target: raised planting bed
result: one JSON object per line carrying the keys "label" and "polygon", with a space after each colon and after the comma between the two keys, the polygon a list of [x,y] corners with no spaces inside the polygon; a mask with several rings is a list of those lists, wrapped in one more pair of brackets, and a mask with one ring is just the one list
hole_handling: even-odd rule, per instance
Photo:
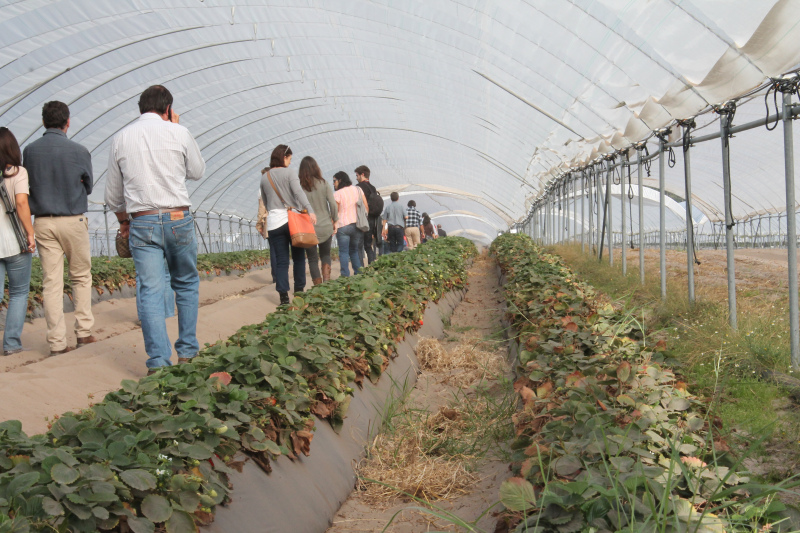
{"label": "raised planting bed", "polygon": [[651,343],[638,319],[597,301],[593,288],[575,278],[556,256],[548,255],[525,235],[503,235],[491,245],[504,277],[509,326],[514,338],[517,379],[514,386],[521,398],[521,410],[514,416],[517,438],[513,441],[515,477],[501,485],[500,496],[507,510],[500,531],[560,532],[597,531],[694,532],[753,531],[779,520],[784,506],[768,497],[782,488],[752,483],[718,432],[710,404],[692,395],[683,381],[669,368],[665,342]]}
{"label": "raised planting bed", "polygon": [[319,285],[255,325],[244,327],[229,339],[206,348],[192,363],[168,368],[138,382],[124,381],[121,389],[85,411],[60,416],[45,435],[25,436],[18,421],[0,423],[0,531],[90,531],[103,530],[149,532],[164,526],[169,533],[197,532],[197,525],[211,523],[217,506],[230,500],[230,477],[241,465],[239,452],[268,472],[280,455],[293,459],[310,454],[318,418],[337,432],[342,429],[354,389],[369,383],[377,383],[407,334],[420,328],[425,305],[465,286],[467,261],[476,251],[467,239],[444,239],[425,244],[412,252],[384,256],[357,276]]}
{"label": "raised planting bed", "polygon": [[[295,533],[318,533],[326,530],[337,512],[354,488],[357,482],[354,466],[361,458],[381,427],[383,417],[394,403],[405,395],[416,383],[420,368],[415,352],[416,345],[421,337],[444,337],[443,317],[447,317],[461,300],[465,291],[457,290],[445,294],[437,303],[429,302],[423,315],[424,325],[416,332],[407,332],[403,341],[396,344],[396,351],[378,382],[367,380],[353,392],[342,427],[338,432],[328,423],[315,425],[312,454],[292,460],[280,460],[271,462],[269,475],[253,461],[242,462],[241,471],[232,473],[229,478],[234,487],[231,502],[223,507],[218,507],[214,522],[202,529],[209,533],[280,533],[288,531]],[[241,453],[234,457],[234,461],[246,460],[246,455]]]}
{"label": "raised planting bed", "polygon": [[[91,275],[94,289],[92,296],[93,303],[106,300],[118,294],[122,297],[135,297],[136,276],[133,259],[116,257],[92,257]],[[202,277],[210,277],[240,273],[269,265],[269,250],[251,250],[250,251],[232,252],[198,255],[198,270]],[[43,316],[42,307],[43,274],[39,257],[33,258],[29,299],[29,310],[35,316]],[[64,274],[64,299],[65,311],[69,312],[73,311],[72,300],[72,290],[68,267],[65,259]],[[6,308],[8,301],[7,288],[1,305]]]}

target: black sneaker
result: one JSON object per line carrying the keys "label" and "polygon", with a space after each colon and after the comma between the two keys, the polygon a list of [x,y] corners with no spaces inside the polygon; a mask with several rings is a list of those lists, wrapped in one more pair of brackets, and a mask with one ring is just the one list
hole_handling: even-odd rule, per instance
{"label": "black sneaker", "polygon": [[279,292],[280,300],[280,305],[288,305],[290,302],[288,292]]}

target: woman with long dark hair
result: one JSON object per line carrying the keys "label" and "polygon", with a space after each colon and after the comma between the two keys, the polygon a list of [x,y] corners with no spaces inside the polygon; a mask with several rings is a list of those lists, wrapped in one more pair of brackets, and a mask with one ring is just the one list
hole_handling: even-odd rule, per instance
{"label": "woman with long dark hair", "polygon": [[348,175],[341,170],[335,174],[333,179],[335,191],[334,196],[338,209],[339,219],[336,225],[336,234],[339,250],[341,277],[350,277],[349,266],[352,262],[353,274],[358,274],[362,266],[361,255],[364,239],[364,233],[356,227],[357,215],[357,203],[360,198],[366,208],[367,202],[361,189],[353,185]]}
{"label": "woman with long dark hair", "polygon": [[28,203],[29,189],[28,173],[21,165],[21,151],[15,136],[6,127],[0,127],[0,166],[3,178],[1,186],[5,187],[9,197],[14,202],[19,220],[26,233],[27,249],[22,251],[13,226],[10,214],[4,213],[0,214],[0,285],[4,284],[8,274],[9,302],[3,339],[3,355],[9,355],[23,351],[21,336],[26,315],[31,274],[32,254],[35,250],[34,232]]}
{"label": "woman with long dark hair", "polygon": [[423,213],[422,225],[424,232],[424,236],[422,240],[423,243],[428,240],[436,238],[437,236],[433,225],[431,219],[427,213]]}
{"label": "woman with long dark hair", "polygon": [[275,254],[275,273],[277,277],[276,288],[280,297],[280,305],[289,304],[289,279],[288,275],[290,254],[293,264],[294,290],[296,294],[304,291],[306,282],[305,269],[305,249],[292,246],[288,220],[288,207],[305,210],[309,213],[312,223],[316,224],[316,217],[306,195],[301,186],[297,172],[293,169],[288,168],[292,158],[292,152],[288,145],[280,144],[273,151],[271,155],[269,169],[261,178],[261,196],[267,211],[267,228],[270,254]]}
{"label": "woman with long dark hair", "polygon": [[[334,229],[333,225],[338,219],[338,211],[332,187],[324,180],[319,166],[313,157],[305,156],[301,162],[298,172],[301,186],[317,216],[315,230],[319,244],[306,250],[313,284],[317,285],[330,279],[331,269],[331,246]],[[320,259],[322,264],[322,268],[320,272]]]}

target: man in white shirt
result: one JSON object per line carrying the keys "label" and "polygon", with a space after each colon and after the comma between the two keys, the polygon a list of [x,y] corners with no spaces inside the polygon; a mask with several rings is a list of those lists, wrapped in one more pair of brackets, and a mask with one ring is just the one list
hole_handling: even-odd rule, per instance
{"label": "man in white shirt", "polygon": [[144,90],[139,101],[140,118],[116,134],[112,140],[104,201],[118,218],[122,235],[130,238],[130,247],[140,284],[137,305],[142,310],[140,317],[148,361],[148,374],[152,374],[160,367],[170,365],[172,352],[165,322],[164,295],[169,289],[165,281],[165,264],[169,271],[171,289],[175,292],[178,313],[179,335],[175,345],[179,363],[187,363],[197,354],[199,347],[196,332],[199,303],[199,276],[197,270],[197,245],[186,180],[200,180],[205,170],[205,163],[196,142],[187,129],[179,124],[179,115],[172,109],[173,97],[165,87],[157,85]]}

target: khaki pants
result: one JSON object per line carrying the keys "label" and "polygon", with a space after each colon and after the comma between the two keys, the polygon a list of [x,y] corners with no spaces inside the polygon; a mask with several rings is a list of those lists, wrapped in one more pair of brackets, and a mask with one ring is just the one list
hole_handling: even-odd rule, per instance
{"label": "khaki pants", "polygon": [[408,250],[412,250],[421,243],[420,231],[419,227],[405,227],[405,235],[407,239],[408,243]]}
{"label": "khaki pants", "polygon": [[69,263],[69,275],[72,286],[72,293],[75,310],[75,331],[78,338],[89,337],[94,321],[91,308],[91,290],[92,286],[90,242],[88,232],[88,218],[84,215],[57,217],[35,217],[34,226],[35,236],[43,271],[43,291],[44,309],[47,328],[47,339],[51,351],[60,351],[67,348],[66,329],[63,306],[64,282],[64,255]]}

